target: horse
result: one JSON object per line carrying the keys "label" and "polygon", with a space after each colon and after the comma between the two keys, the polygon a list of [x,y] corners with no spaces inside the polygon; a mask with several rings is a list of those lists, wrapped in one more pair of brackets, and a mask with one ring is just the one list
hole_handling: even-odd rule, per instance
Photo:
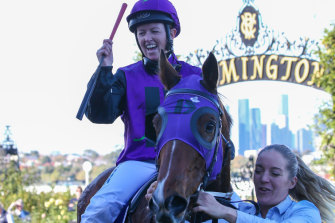
{"label": "horse", "polygon": [[[230,181],[230,161],[235,148],[230,140],[231,118],[220,100],[217,92],[218,74],[218,65],[215,57],[211,52],[202,66],[202,78],[198,75],[190,75],[182,79],[178,73],[168,61],[164,52],[161,52],[159,64],[160,68],[159,77],[167,92],[166,97],[162,105],[158,108],[158,112],[153,119],[153,124],[157,135],[156,148],[157,153],[156,162],[158,172],[156,189],[149,203],[142,195],[136,203],[135,209],[128,213],[125,222],[133,223],[142,222],[177,223],[182,222],[186,219],[194,221],[194,215],[190,214],[195,202],[197,192],[201,189],[219,192],[232,192]],[[88,204],[89,200],[102,185],[113,169],[110,168],[98,176],[84,191],[78,203],[78,222],[80,222],[80,217]]]}

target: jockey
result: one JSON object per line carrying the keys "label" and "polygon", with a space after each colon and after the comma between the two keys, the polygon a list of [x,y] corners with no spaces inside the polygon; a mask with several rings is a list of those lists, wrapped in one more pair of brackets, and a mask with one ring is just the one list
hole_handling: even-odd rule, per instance
{"label": "jockey", "polygon": [[201,74],[201,69],[178,60],[173,51],[173,39],[180,34],[180,24],[176,10],[171,2],[167,0],[139,0],[135,4],[127,20],[130,31],[134,33],[137,44],[142,54],[142,60],[128,66],[119,68],[113,75],[112,71],[113,59],[112,40],[105,39],[102,46],[97,52],[98,59],[104,58],[97,82],[85,114],[92,123],[113,123],[120,115],[124,125],[124,140],[125,146],[116,163],[116,167],[99,191],[91,198],[90,203],[87,207],[85,213],[81,216],[82,222],[114,222],[120,213],[138,189],[150,179],[156,173],[154,140],[156,136],[152,123],[157,108],[164,99],[164,88],[158,77],[158,59],[162,48],[165,52],[169,60],[182,77],[193,74]]}

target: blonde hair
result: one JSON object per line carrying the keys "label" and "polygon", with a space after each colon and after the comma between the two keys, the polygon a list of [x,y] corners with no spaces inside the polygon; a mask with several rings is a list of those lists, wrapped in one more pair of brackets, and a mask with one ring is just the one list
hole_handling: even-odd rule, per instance
{"label": "blonde hair", "polygon": [[296,186],[289,191],[289,195],[296,201],[307,200],[311,202],[319,209],[322,220],[326,222],[332,222],[335,218],[335,186],[325,179],[315,174],[303,161],[299,156],[297,156],[287,147],[284,145],[274,144],[265,147],[259,154],[259,155],[263,152],[271,150],[274,150],[280,153],[287,161],[287,169],[290,173],[290,177],[296,176],[298,180]]}

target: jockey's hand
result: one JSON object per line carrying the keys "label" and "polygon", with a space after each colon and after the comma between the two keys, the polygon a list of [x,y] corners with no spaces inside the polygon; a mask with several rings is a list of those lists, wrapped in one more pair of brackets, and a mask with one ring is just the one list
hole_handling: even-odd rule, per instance
{"label": "jockey's hand", "polygon": [[147,191],[147,195],[146,193],[145,197],[148,202],[152,197],[153,192],[154,192],[157,186],[157,181],[154,181],[150,186]]}
{"label": "jockey's hand", "polygon": [[98,49],[96,54],[99,61],[101,60],[102,56],[104,56],[104,60],[102,62],[102,66],[112,66],[113,64],[113,48],[112,50],[113,41],[109,39],[105,39],[104,41],[103,39],[103,46],[99,49]]}

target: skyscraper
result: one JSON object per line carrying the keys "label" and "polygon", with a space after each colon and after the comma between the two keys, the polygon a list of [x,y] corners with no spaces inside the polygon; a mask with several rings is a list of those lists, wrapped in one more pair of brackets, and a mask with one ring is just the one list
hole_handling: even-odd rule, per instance
{"label": "skyscraper", "polygon": [[261,113],[260,108],[252,108],[251,111],[251,126],[250,137],[251,135],[250,142],[251,146],[250,144],[251,149],[258,149],[262,147],[262,141],[263,133],[262,135],[263,128],[261,122]]}
{"label": "skyscraper", "polygon": [[280,108],[279,114],[284,116],[285,118],[285,127],[289,128],[289,110],[288,99],[288,95],[284,94],[286,95],[281,95],[281,99]]}
{"label": "skyscraper", "polygon": [[239,130],[239,146],[238,153],[241,155],[243,155],[245,150],[247,150],[251,149],[250,146],[250,121],[249,106],[249,100],[247,99],[242,99],[238,100],[238,110]]}
{"label": "skyscraper", "polygon": [[308,151],[313,151],[315,150],[314,146],[313,133],[311,130],[303,129],[299,129],[297,132],[297,150],[301,153]]}
{"label": "skyscraper", "polygon": [[283,144],[287,145],[290,149],[294,147],[294,139],[292,131],[289,128],[289,112],[288,99],[288,95],[282,95],[281,98],[279,110],[279,113],[276,118],[276,122],[271,124],[271,142],[272,144],[276,143]]}

